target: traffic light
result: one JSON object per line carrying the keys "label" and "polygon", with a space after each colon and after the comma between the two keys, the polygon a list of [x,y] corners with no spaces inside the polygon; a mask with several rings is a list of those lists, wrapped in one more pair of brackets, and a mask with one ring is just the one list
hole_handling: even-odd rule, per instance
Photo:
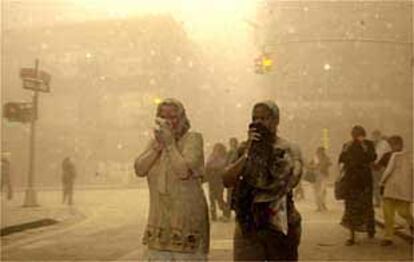
{"label": "traffic light", "polygon": [[33,108],[32,103],[22,102],[9,102],[4,105],[3,110],[3,116],[7,119],[12,122],[19,122],[26,123],[31,121],[34,116],[35,118],[35,113]]}
{"label": "traffic light", "polygon": [[268,73],[272,71],[273,61],[269,55],[267,54],[263,54],[254,60],[255,68],[255,72],[259,74],[261,74]]}
{"label": "traffic light", "polygon": [[262,58],[262,65],[265,72],[271,72],[273,64],[273,62],[271,58],[267,55],[263,55]]}

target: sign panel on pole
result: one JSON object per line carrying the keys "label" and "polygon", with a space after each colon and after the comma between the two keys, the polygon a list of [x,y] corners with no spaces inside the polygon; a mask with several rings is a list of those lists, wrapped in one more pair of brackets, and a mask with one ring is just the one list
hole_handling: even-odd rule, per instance
{"label": "sign panel on pole", "polygon": [[36,73],[36,70],[32,68],[22,68],[20,71],[20,76],[23,80],[23,88],[28,89],[35,91],[46,92],[50,92],[50,88],[49,84],[51,79],[51,75],[44,71],[38,70]]}

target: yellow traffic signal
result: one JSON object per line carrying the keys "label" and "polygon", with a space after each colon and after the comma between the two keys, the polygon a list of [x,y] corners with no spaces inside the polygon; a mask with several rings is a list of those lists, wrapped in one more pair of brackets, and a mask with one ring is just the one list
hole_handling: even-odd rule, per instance
{"label": "yellow traffic signal", "polygon": [[264,56],[262,58],[262,62],[263,68],[267,71],[271,70],[273,63],[272,59],[270,57]]}
{"label": "yellow traffic signal", "polygon": [[272,71],[273,61],[269,55],[267,54],[263,54],[254,60],[255,66],[255,72],[259,74],[267,73]]}

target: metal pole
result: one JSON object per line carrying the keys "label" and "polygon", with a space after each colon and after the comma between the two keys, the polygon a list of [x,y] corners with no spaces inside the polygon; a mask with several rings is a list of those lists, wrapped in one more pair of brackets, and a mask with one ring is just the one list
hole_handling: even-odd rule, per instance
{"label": "metal pole", "polygon": [[[38,91],[34,91],[33,96],[32,104],[33,110],[32,118],[30,124],[30,139],[29,160],[29,164],[28,179],[27,188],[25,194],[25,198],[23,206],[26,207],[35,207],[39,205],[37,203],[36,192],[34,189],[35,165],[35,150],[36,120],[37,116],[38,98]],[[35,71],[37,77],[39,65],[39,61],[37,58],[35,61]]]}

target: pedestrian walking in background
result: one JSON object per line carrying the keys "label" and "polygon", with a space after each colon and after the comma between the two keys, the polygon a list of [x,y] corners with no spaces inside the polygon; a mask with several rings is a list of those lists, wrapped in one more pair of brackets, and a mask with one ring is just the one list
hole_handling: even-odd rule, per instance
{"label": "pedestrian walking in background", "polygon": [[326,196],[327,186],[329,175],[329,169],[332,164],[330,158],[326,155],[325,148],[321,146],[317,148],[316,152],[312,160],[311,159],[310,167],[315,176],[315,181],[313,184],[315,196],[315,200],[317,211],[323,211],[327,210],[326,201]]}
{"label": "pedestrian walking in background", "polygon": [[1,191],[2,193],[5,187],[7,191],[7,199],[10,200],[13,198],[13,191],[11,179],[11,172],[10,163],[9,159],[7,155],[3,155],[1,161]]}
{"label": "pedestrian walking in background", "polygon": [[303,187],[302,179],[301,178],[298,184],[294,189],[294,199],[299,201],[300,200],[304,200],[305,198],[305,193]]}
{"label": "pedestrian walking in background", "polygon": [[70,158],[71,157],[66,157],[62,162],[62,179],[63,193],[62,202],[63,204],[67,203],[68,205],[72,205],[73,203],[74,183],[76,176],[76,169],[74,164]]}
{"label": "pedestrian walking in background", "polygon": [[303,176],[305,172],[305,164],[300,147],[296,144],[291,144],[292,149],[292,153],[295,155],[297,166],[300,162],[300,166],[296,167],[298,171],[296,172],[300,173],[300,176],[298,177],[298,181],[296,185],[293,189],[293,196],[295,200],[304,200],[305,198],[305,194],[302,181],[303,180]]}
{"label": "pedestrian walking in background", "polygon": [[376,167],[378,167],[379,160],[380,161],[384,154],[391,151],[391,148],[385,136],[382,135],[381,131],[375,129],[372,133],[372,140],[373,140],[377,157],[374,163],[372,171],[373,181],[373,193],[374,205],[375,207],[379,207],[381,203],[381,198],[380,194],[379,185],[384,169],[380,169]]}
{"label": "pedestrian walking in background", "polygon": [[[229,145],[228,156],[227,165],[229,165],[237,161],[238,157],[239,144],[237,138],[233,137],[229,139]],[[227,189],[226,187],[226,197],[227,209],[224,215],[226,218],[230,219],[231,217],[231,205],[233,188],[232,187],[228,187]]]}
{"label": "pedestrian walking in background", "polygon": [[351,132],[352,140],[344,144],[339,157],[339,163],[344,170],[345,198],[345,211],[340,224],[350,230],[350,238],[346,241],[346,245],[355,245],[355,232],[367,232],[369,238],[375,237],[375,221],[373,203],[373,188],[371,169],[372,162],[376,159],[376,155],[374,145],[372,141],[365,139],[366,135],[365,129],[358,125],[353,127]]}
{"label": "pedestrian walking in background", "polygon": [[383,196],[383,210],[385,225],[385,233],[384,238],[381,242],[381,245],[386,246],[391,245],[394,232],[394,222],[395,212],[397,212],[407,223],[410,226],[411,234],[413,234],[413,217],[410,208],[410,206],[413,201],[413,161],[412,154],[403,150],[403,139],[399,136],[391,136],[389,140],[392,150],[392,154],[381,179],[380,183]]}
{"label": "pedestrian walking in background", "polygon": [[238,148],[239,146],[237,138],[233,137],[229,139],[229,149],[227,154],[228,158],[228,163],[234,163],[238,158]]}
{"label": "pedestrian walking in background", "polygon": [[222,179],[225,169],[227,165],[227,154],[225,146],[221,142],[214,145],[212,152],[209,157],[205,167],[205,173],[206,179],[208,183],[209,194],[210,212],[212,221],[217,221],[217,206],[223,213],[223,217],[219,218],[225,222],[229,218],[224,216],[228,209],[228,205],[224,200],[224,188]]}
{"label": "pedestrian walking in background", "polygon": [[298,260],[298,249],[301,232],[301,216],[294,206],[292,190],[297,185],[302,169],[302,162],[299,149],[281,137],[277,136],[277,129],[279,122],[279,108],[272,100],[255,104],[252,111],[252,122],[249,126],[248,141],[236,162],[228,167],[223,178],[226,187],[234,187],[232,206],[236,213],[236,226],[234,235],[233,260],[238,261],[273,261],[277,260],[294,261]]}
{"label": "pedestrian walking in background", "polygon": [[148,247],[143,258],[150,261],[181,261],[185,260],[198,261],[206,261],[209,248],[209,226],[207,202],[202,187],[202,177],[204,165],[203,144],[202,134],[195,132],[189,132],[190,124],[182,103],[174,99],[166,99],[158,105],[156,113],[156,126],[153,137],[144,151],[136,160],[134,166],[136,175],[147,178],[149,189],[149,216],[142,243]]}

